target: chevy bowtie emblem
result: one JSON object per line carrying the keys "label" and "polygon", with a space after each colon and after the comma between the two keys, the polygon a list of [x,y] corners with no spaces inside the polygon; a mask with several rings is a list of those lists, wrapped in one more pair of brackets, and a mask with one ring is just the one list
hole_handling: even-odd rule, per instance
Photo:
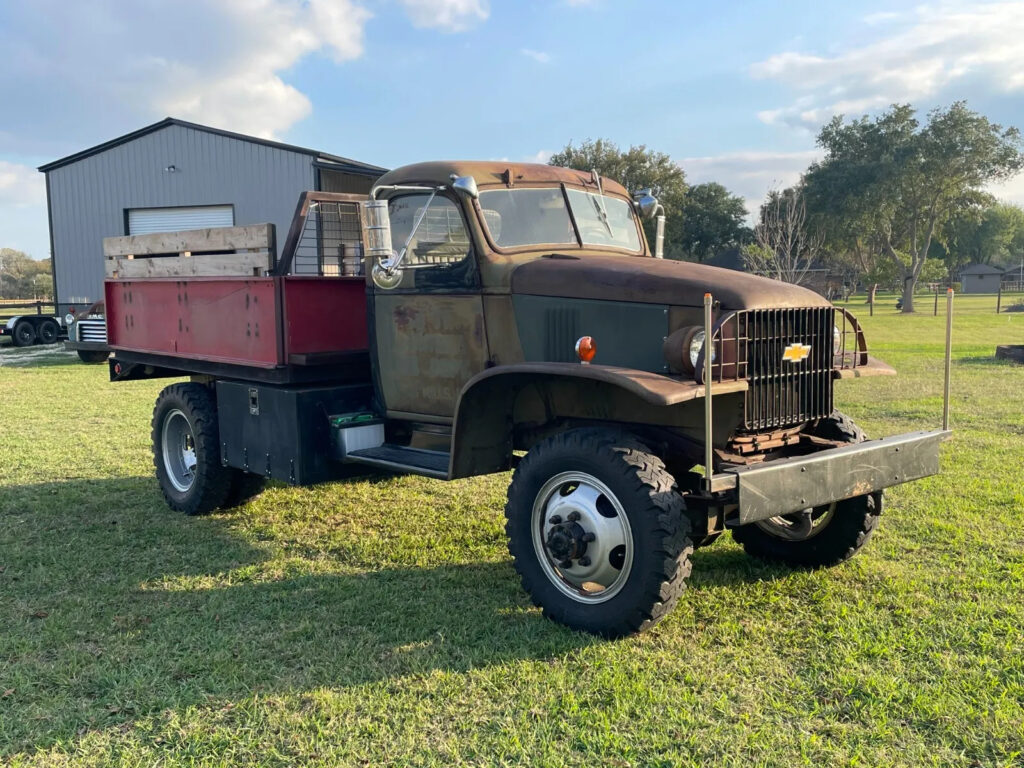
{"label": "chevy bowtie emblem", "polygon": [[805,359],[809,356],[812,346],[799,343],[794,343],[787,346],[783,353],[783,360],[792,363],[797,363]]}

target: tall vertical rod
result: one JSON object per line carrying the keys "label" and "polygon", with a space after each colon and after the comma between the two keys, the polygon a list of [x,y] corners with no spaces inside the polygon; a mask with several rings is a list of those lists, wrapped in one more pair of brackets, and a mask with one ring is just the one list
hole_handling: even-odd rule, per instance
{"label": "tall vertical rod", "polygon": [[712,390],[712,360],[714,347],[712,332],[712,296],[709,292],[704,294],[704,329],[705,333],[704,354],[705,434],[705,473],[704,482],[705,490],[710,494],[712,487],[713,465]]}
{"label": "tall vertical rod", "polygon": [[949,430],[950,400],[951,356],[952,320],[954,291],[951,286],[947,291],[946,336],[946,341],[944,370],[943,430]]}

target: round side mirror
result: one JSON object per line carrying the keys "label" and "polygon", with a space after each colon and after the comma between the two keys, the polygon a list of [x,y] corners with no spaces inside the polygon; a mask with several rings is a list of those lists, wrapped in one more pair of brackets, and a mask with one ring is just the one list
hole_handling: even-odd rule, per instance
{"label": "round side mirror", "polygon": [[634,200],[641,214],[645,218],[649,218],[653,217],[658,207],[659,203],[656,197],[652,194],[652,190],[650,188],[641,190],[634,195]]}

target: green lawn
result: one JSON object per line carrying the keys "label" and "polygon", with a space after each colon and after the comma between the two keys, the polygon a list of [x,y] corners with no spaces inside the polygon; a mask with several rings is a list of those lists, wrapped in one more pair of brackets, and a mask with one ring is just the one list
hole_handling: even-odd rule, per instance
{"label": "green lawn", "polygon": [[[0,765],[450,765],[1024,766],[1024,460],[1023,367],[993,361],[996,343],[1024,343],[1024,314],[995,314],[990,299],[958,299],[954,360],[954,441],[945,447],[943,475],[891,491],[880,530],[863,554],[831,572],[795,572],[750,561],[728,537],[695,555],[691,587],[670,617],[649,634],[619,642],[602,642],[546,622],[519,589],[505,549],[502,512],[507,475],[447,484],[413,477],[364,479],[310,489],[273,488],[240,510],[196,520],[166,510],[153,478],[148,439],[151,406],[164,382],[108,384],[103,366],[83,366],[67,353],[0,350]],[[838,403],[875,435],[937,426],[940,414],[943,317],[895,315],[891,301],[880,303],[873,318],[858,304],[872,346],[901,376],[838,383]]]}

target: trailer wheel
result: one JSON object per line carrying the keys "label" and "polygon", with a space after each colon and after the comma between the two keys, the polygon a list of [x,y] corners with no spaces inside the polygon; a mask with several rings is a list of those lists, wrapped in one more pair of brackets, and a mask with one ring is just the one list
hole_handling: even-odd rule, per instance
{"label": "trailer wheel", "polygon": [[58,324],[53,320],[48,319],[42,322],[37,330],[39,343],[44,344],[52,344],[57,342],[60,331]]}
{"label": "trailer wheel", "polygon": [[[796,513],[783,515],[732,529],[733,538],[742,545],[747,554],[765,560],[784,563],[792,566],[813,568],[834,566],[852,557],[868,542],[876,527],[883,508],[883,493],[879,491]],[[866,435],[854,422],[839,411],[834,411],[831,416],[820,420],[809,431],[815,436],[846,443],[858,443],[866,440]]]}
{"label": "trailer wheel", "polygon": [[36,329],[30,321],[26,320],[22,320],[15,324],[13,331],[13,344],[17,347],[26,347],[35,344],[37,337]]}
{"label": "trailer wheel", "polygon": [[210,389],[198,383],[178,383],[165,388],[157,398],[152,423],[152,434],[154,463],[158,480],[167,504],[173,509],[191,515],[206,514],[221,506],[226,500],[232,480],[232,471],[221,464],[218,425],[215,399]]}
{"label": "trailer wheel", "polygon": [[77,353],[79,358],[83,363],[90,364],[96,364],[106,362],[109,356],[109,353],[104,351],[90,350],[78,350]]}
{"label": "trailer wheel", "polygon": [[644,631],[669,613],[683,591],[691,569],[689,558],[692,548],[683,498],[661,460],[631,436],[609,431],[582,429],[558,434],[534,446],[517,468],[508,491],[506,511],[509,548],[524,588],[547,617],[568,627],[608,637],[617,637]]}
{"label": "trailer wheel", "polygon": [[242,505],[259,495],[265,488],[267,479],[263,476],[234,468],[229,489],[226,500],[220,505],[222,509],[234,508]]}

